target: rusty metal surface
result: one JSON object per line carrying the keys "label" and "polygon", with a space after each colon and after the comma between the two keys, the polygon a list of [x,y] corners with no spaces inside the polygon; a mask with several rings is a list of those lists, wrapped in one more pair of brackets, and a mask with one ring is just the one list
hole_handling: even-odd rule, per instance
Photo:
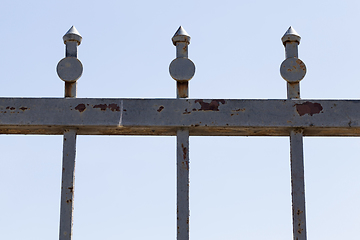
{"label": "rusty metal surface", "polygon": [[59,240],[72,240],[73,211],[74,201],[74,193],[75,167],[76,145],[76,130],[72,129],[64,131],[63,148],[63,152],[62,175],[61,194],[60,217],[60,221]]}
{"label": "rusty metal surface", "polygon": [[189,240],[189,166],[190,162],[189,157],[189,131],[185,129],[177,130],[177,240]]}
{"label": "rusty metal surface", "polygon": [[294,239],[299,240],[307,240],[306,231],[306,223],[305,200],[305,190],[304,171],[303,148],[303,138],[302,131],[291,131],[290,138],[290,151],[291,173],[292,201],[293,232]]}
{"label": "rusty metal surface", "polygon": [[288,136],[292,128],[304,128],[304,136],[360,136],[360,100],[244,100],[222,99],[96,99],[78,98],[74,99],[42,98],[0,98],[0,133],[5,134],[62,134],[66,128],[78,128],[78,134],[111,135],[175,135],[178,128],[187,126],[192,136],[222,136],[226,135],[235,136]]}

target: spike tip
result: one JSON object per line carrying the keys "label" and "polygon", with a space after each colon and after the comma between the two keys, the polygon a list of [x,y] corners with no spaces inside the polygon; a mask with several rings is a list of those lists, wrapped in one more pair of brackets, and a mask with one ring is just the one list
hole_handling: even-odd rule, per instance
{"label": "spike tip", "polygon": [[63,37],[64,44],[66,44],[67,41],[77,41],[79,46],[82,40],[82,37],[75,27],[76,26],[72,26],[66,33]]}
{"label": "spike tip", "polygon": [[172,38],[173,43],[176,47],[176,42],[188,42],[186,43],[190,44],[190,41],[191,37],[190,36],[185,30],[182,26],[180,26]]}
{"label": "spike tip", "polygon": [[285,45],[286,42],[298,42],[299,45],[300,43],[301,36],[300,38],[300,36],[291,25],[288,30],[285,33],[281,39],[284,45]]}

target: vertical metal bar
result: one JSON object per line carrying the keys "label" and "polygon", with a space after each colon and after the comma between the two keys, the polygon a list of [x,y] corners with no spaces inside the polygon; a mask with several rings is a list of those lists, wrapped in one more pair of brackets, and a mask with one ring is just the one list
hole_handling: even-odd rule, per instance
{"label": "vertical metal bar", "polygon": [[[177,130],[177,240],[189,240],[189,130],[181,128]],[[177,82],[177,98],[188,98],[188,81],[194,76],[195,70],[195,66],[192,61],[188,59],[188,46],[190,43],[190,37],[183,27],[180,26],[179,28],[172,38],[173,43],[176,47],[176,59],[173,60],[169,67],[170,74]]]}
{"label": "vertical metal bar", "polygon": [[[71,240],[72,238],[74,195],[75,168],[76,148],[76,141],[77,129],[64,129],[63,148],[62,178],[61,191],[60,221],[59,240]],[[64,42],[66,46],[65,54],[67,59],[72,58],[77,58],[77,47],[81,44],[82,37],[73,25],[63,37]],[[76,79],[81,76],[81,74],[70,81],[65,80],[65,90],[64,97],[76,98],[77,93],[76,89],[77,85]],[[79,69],[69,68],[65,68],[65,71],[70,71],[79,70]],[[82,71],[82,65],[77,66]]]}
{"label": "vertical metal bar", "polygon": [[183,129],[177,131],[177,240],[189,240],[189,130]]}
{"label": "vertical metal bar", "polygon": [[77,93],[77,82],[65,82],[65,87],[64,96],[67,98],[72,98],[76,97]]}
{"label": "vertical metal bar", "polygon": [[287,86],[287,98],[290,99],[300,99],[300,87],[299,83],[289,83],[288,81]]}
{"label": "vertical metal bar", "polygon": [[304,174],[303,151],[303,135],[302,130],[292,130],[290,134],[290,150],[291,172],[292,201],[293,232],[293,240],[307,240],[306,231],[306,223],[305,200],[305,191]]}
{"label": "vertical metal bar", "polygon": [[76,152],[76,129],[70,129],[64,131],[63,148],[62,178],[61,195],[60,218],[60,227],[59,240],[72,240],[72,232],[74,197],[75,160]]}
{"label": "vertical metal bar", "polygon": [[[77,58],[78,53],[77,48],[79,43],[76,41],[67,41],[66,44],[65,56],[68,57],[73,57]],[[64,92],[65,97],[76,97],[77,93],[77,81],[73,82],[65,82],[65,94]]]}
{"label": "vertical metal bar", "polygon": [[188,98],[188,82],[181,82],[177,81],[177,98]]}

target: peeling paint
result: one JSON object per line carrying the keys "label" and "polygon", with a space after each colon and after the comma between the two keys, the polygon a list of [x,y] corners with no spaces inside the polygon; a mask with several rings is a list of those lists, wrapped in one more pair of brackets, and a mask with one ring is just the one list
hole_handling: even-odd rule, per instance
{"label": "peeling paint", "polygon": [[157,111],[157,112],[161,112],[164,108],[164,106],[160,106]]}
{"label": "peeling paint", "polygon": [[112,111],[120,111],[120,107],[116,104],[114,103],[112,103],[108,105],[106,104],[102,104],[94,105],[93,108],[100,108],[101,111],[106,111],[106,109],[110,109]]}
{"label": "peeling paint", "polygon": [[306,114],[308,114],[311,116],[313,116],[315,114],[319,114],[323,109],[322,105],[318,103],[306,102],[305,103],[299,104],[295,104],[296,108],[297,111],[300,116],[302,116]]}
{"label": "peeling paint", "polygon": [[213,100],[209,103],[204,102],[202,99],[197,99],[199,100],[195,100],[195,103],[199,103],[201,106],[201,108],[197,111],[219,111],[219,107],[220,103],[224,104],[226,103],[224,99],[215,99]]}
{"label": "peeling paint", "polygon": [[82,112],[86,110],[86,108],[85,104],[79,104],[74,108],[80,112]]}
{"label": "peeling paint", "polygon": [[192,112],[187,110],[189,109],[185,109],[183,113],[184,114],[190,114]]}
{"label": "peeling paint", "polygon": [[100,111],[105,111],[107,108],[108,107],[107,104],[100,104],[96,105],[92,108],[99,108],[102,110]]}
{"label": "peeling paint", "polygon": [[112,104],[109,104],[108,108],[112,111],[120,111],[120,107],[116,104],[114,103],[110,103]]}

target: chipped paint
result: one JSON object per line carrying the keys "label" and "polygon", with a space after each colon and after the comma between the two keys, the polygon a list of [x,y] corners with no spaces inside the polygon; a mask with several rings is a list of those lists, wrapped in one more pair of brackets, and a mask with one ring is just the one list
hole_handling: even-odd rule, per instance
{"label": "chipped paint", "polygon": [[116,104],[114,103],[112,103],[108,105],[106,104],[102,104],[94,105],[93,108],[100,108],[101,111],[106,111],[106,109],[110,109],[112,111],[120,111],[120,107]]}
{"label": "chipped paint", "polygon": [[220,103],[224,104],[226,103],[224,99],[215,99],[213,100],[209,103],[203,101],[203,99],[197,99],[199,100],[195,100],[195,103],[199,103],[201,107],[198,111],[219,111],[219,109]]}
{"label": "chipped paint", "polygon": [[164,106],[160,106],[157,110],[157,112],[161,112],[164,108]]}
{"label": "chipped paint", "polygon": [[82,112],[86,110],[86,108],[85,104],[79,104],[74,108],[80,112]]}
{"label": "chipped paint", "polygon": [[318,103],[306,102],[305,102],[301,104],[295,104],[296,108],[297,111],[300,116],[302,116],[306,114],[308,114],[311,116],[313,116],[315,114],[319,114],[323,109],[322,105]]}

